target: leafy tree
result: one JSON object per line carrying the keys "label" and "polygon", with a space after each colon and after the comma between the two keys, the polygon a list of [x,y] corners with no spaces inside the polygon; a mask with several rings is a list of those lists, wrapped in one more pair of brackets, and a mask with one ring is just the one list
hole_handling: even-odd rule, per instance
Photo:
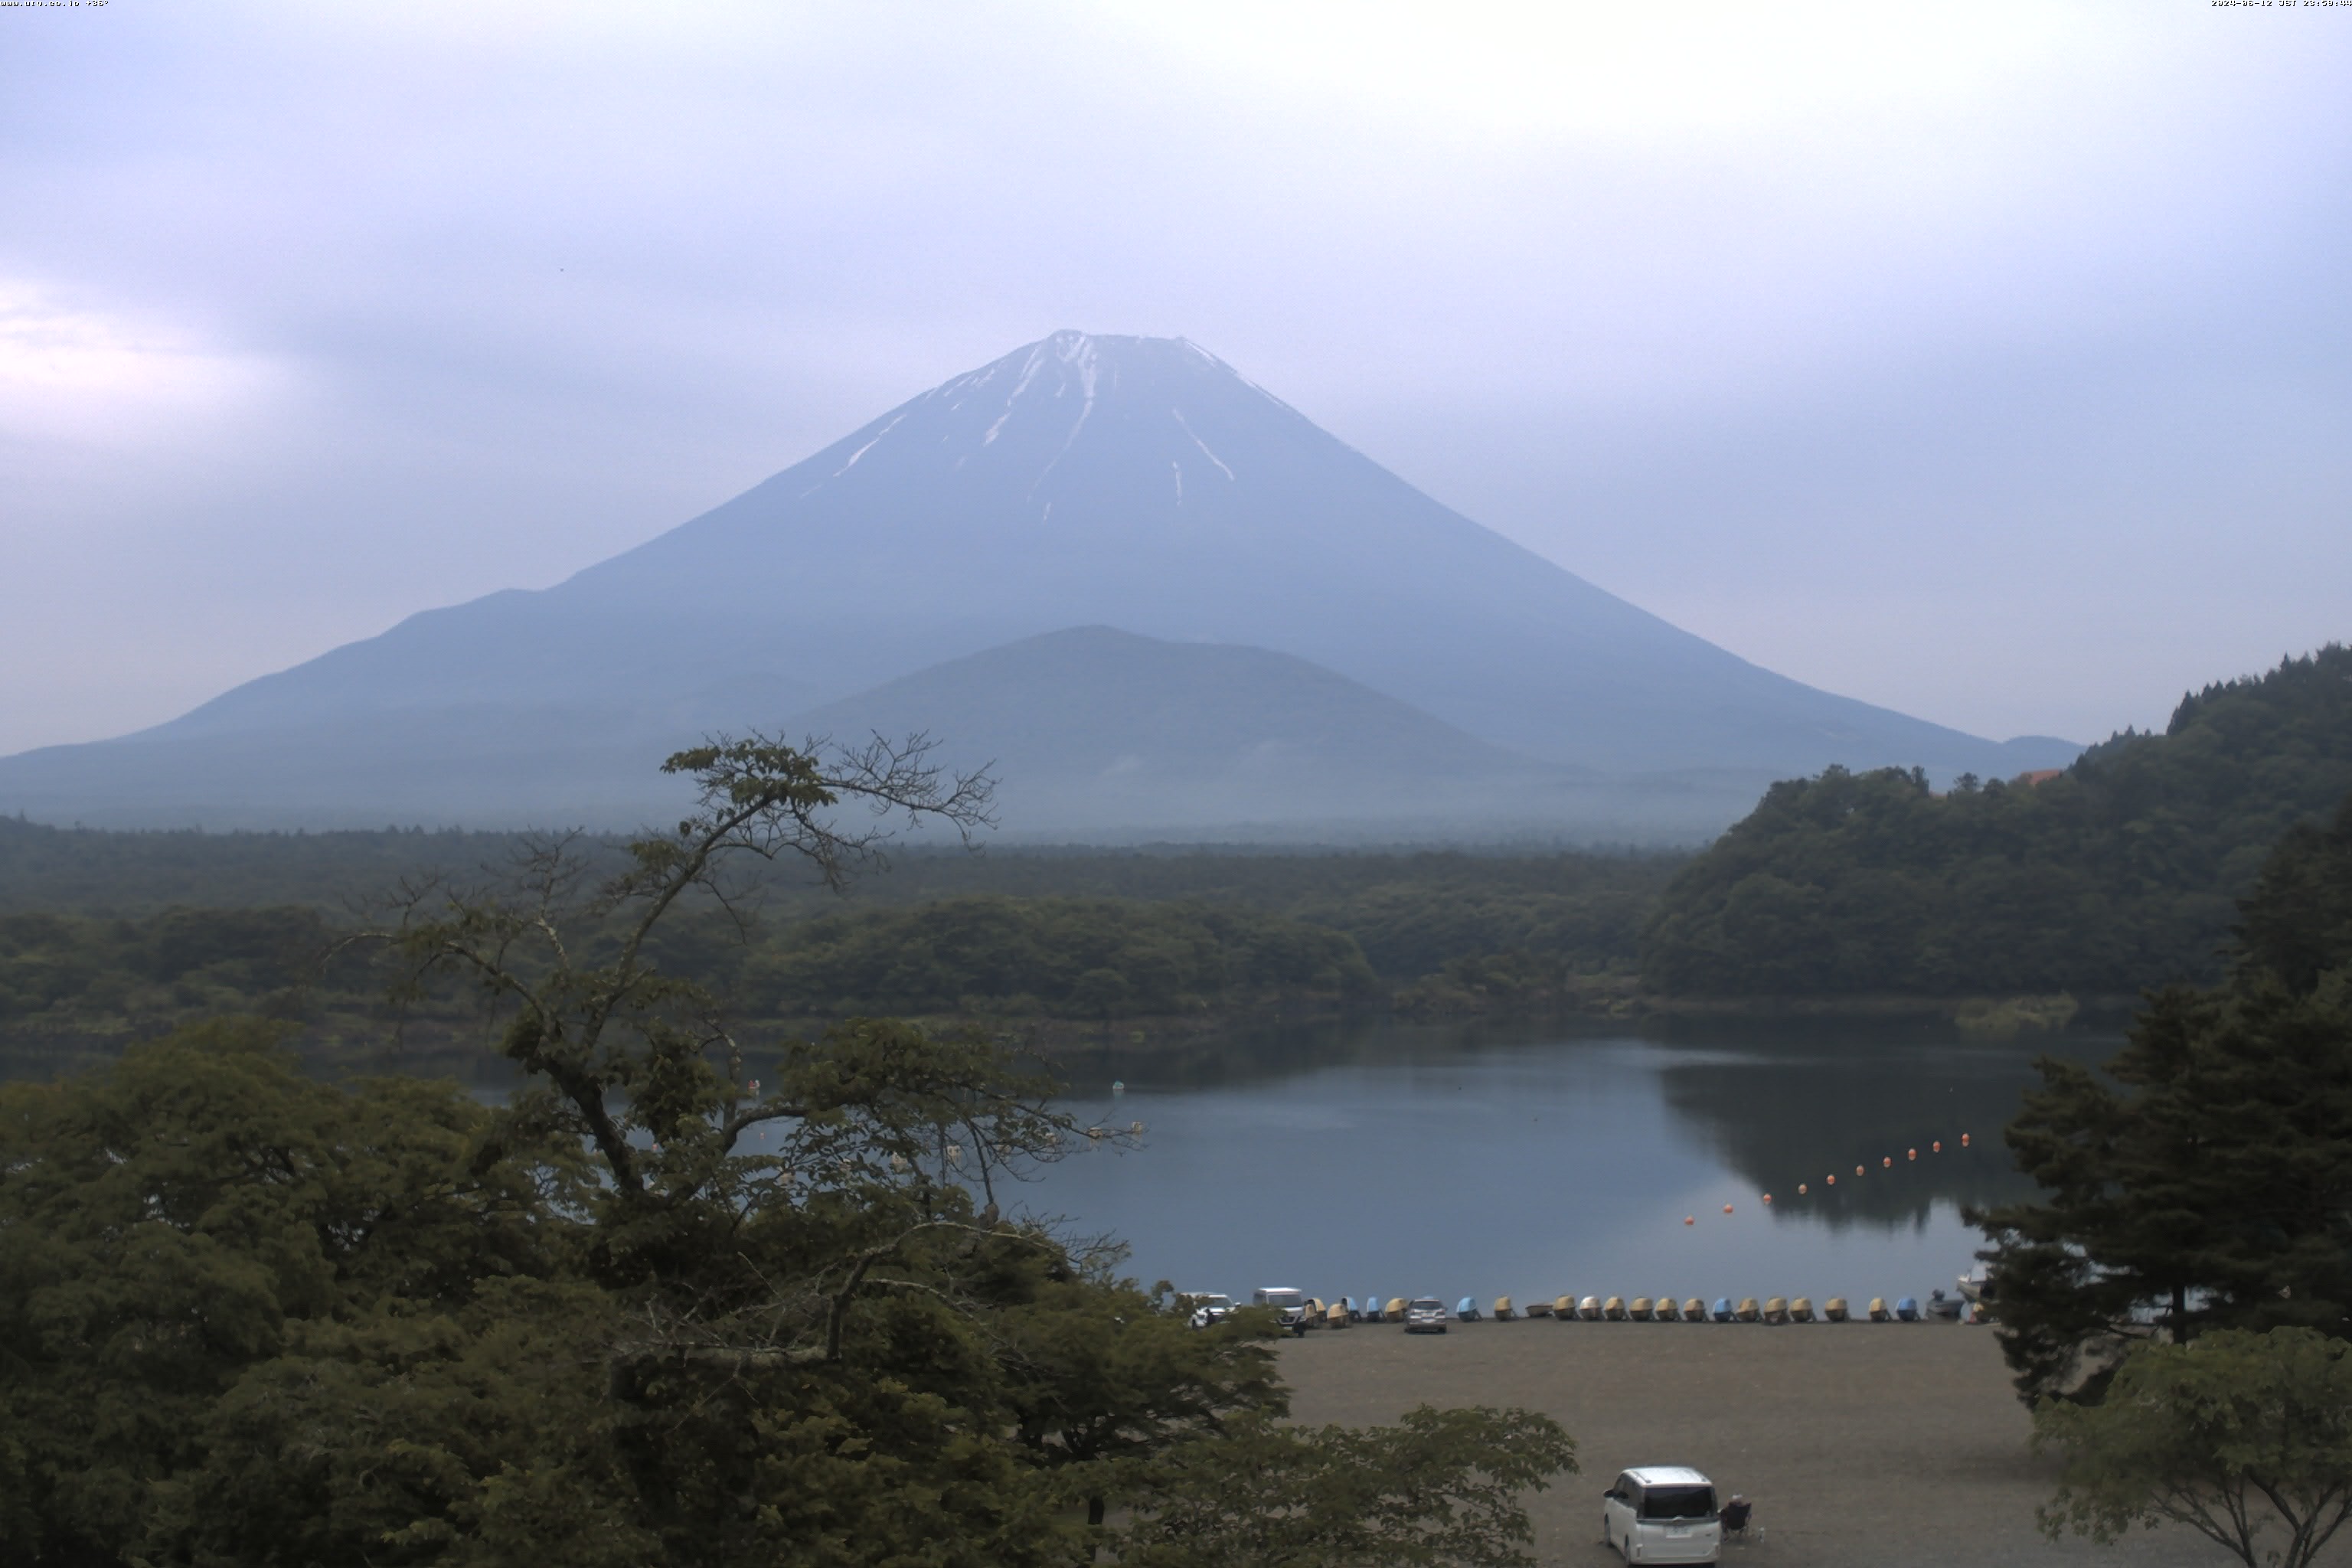
{"label": "leafy tree", "polygon": [[2070,1391],[2095,1398],[2127,1345],[2163,1331],[2179,1342],[2210,1326],[2256,1330],[2295,1325],[2344,1335],[2352,1309],[2352,923],[2327,931],[2288,921],[2274,897],[2305,888],[2302,868],[2352,852],[2352,809],[2326,834],[2298,834],[2284,841],[2244,913],[2250,938],[2227,985],[2207,994],[2175,987],[2155,995],[2137,1021],[2126,1047],[2101,1073],[2053,1058],[2038,1063],[2042,1080],[2006,1134],[2020,1168],[2043,1189],[2040,1198],[1977,1215],[1991,1244],[1982,1255],[1998,1276],[2000,1336],[2021,1394],[2031,1402]]}
{"label": "leafy tree", "polygon": [[2352,792],[2352,648],[2332,646],[2256,678],[2184,696],[2163,736],[2125,733],[2088,751],[2065,773],[2031,785],[1960,782],[1939,796],[1917,770],[1855,773],[1841,769],[1773,785],[1754,811],[1677,874],[1641,935],[1644,983],[1674,994],[1732,994],[2094,993],[2127,995],[2161,983],[2212,984],[2241,899],[2283,833]]}
{"label": "leafy tree", "polygon": [[[2225,1329],[2187,1345],[2142,1344],[2122,1362],[2106,1399],[2097,1406],[2055,1402],[2035,1413],[2035,1447],[2059,1451],[2063,1461],[2059,1490],[2039,1517],[2053,1540],[2068,1530],[2112,1543],[2135,1525],[2185,1524],[2212,1540],[2250,1567],[2306,1568],[2352,1514],[2352,1344],[2306,1330],[2284,1327],[2263,1334]],[[2273,1528],[2284,1533],[2284,1546],[2263,1552],[2263,1542]]]}
{"label": "leafy tree", "polygon": [[1517,1568],[1535,1563],[1523,1549],[1532,1534],[1518,1496],[1575,1468],[1574,1443],[1556,1421],[1527,1411],[1420,1406],[1390,1428],[1280,1427],[1257,1420],[1233,1431],[1218,1443],[1190,1445],[1138,1468],[1138,1516],[1117,1534],[1116,1561],[1134,1568],[1418,1568],[1433,1564]]}
{"label": "leafy tree", "polygon": [[[249,1491],[207,1434],[255,1370],[312,1363],[323,1344],[375,1345],[387,1355],[429,1353],[486,1279],[522,1300],[562,1273],[576,1237],[548,1215],[582,1201],[582,1163],[572,1145],[542,1142],[505,1162],[476,1163],[491,1115],[450,1086],[391,1079],[352,1094],[305,1079],[276,1046],[283,1026],[225,1019],[130,1053],[117,1068],[59,1084],[0,1086],[0,1534],[25,1563],[105,1563],[132,1559],[149,1547],[154,1501],[211,1466]],[[285,1533],[289,1543],[317,1532],[314,1524]],[[316,1449],[315,1429],[289,1451]]]}
{"label": "leafy tree", "polygon": [[737,863],[798,855],[835,883],[883,840],[835,827],[831,808],[862,802],[976,825],[985,784],[940,779],[916,746],[819,758],[755,736],[672,758],[700,787],[698,809],[599,879],[563,839],[521,841],[513,864],[476,882],[411,885],[378,933],[421,996],[456,978],[478,993],[525,1086],[494,1110],[445,1084],[309,1082],[259,1026],[216,1028],[145,1048],[84,1078],[0,1092],[0,1529],[32,1565],[435,1564],[1058,1564],[1101,1553],[1139,1562],[1182,1537],[1217,1551],[1275,1521],[1283,1561],[1506,1561],[1527,1528],[1515,1499],[1571,1457],[1542,1417],[1452,1413],[1369,1434],[1297,1433],[1269,1426],[1284,1408],[1260,1313],[1192,1334],[1174,1308],[1111,1277],[1117,1256],[1004,1214],[1012,1182],[1075,1144],[1051,1083],[987,1038],[861,1019],[775,1050],[749,1047],[716,989],[660,965],[665,922],[740,913]]}
{"label": "leafy tree", "polygon": [[1040,1464],[1066,1471],[1068,1484],[1083,1493],[1090,1527],[1104,1524],[1109,1495],[1129,1489],[1124,1475],[1129,1462],[1163,1454],[1180,1444],[1223,1438],[1240,1423],[1281,1415],[1288,1409],[1269,1345],[1279,1331],[1270,1313],[1250,1309],[1202,1331],[1191,1328],[1188,1312],[1165,1286],[1154,1296],[1099,1275],[1051,1281],[1003,1319],[1007,1359],[1016,1370],[1010,1391],[1018,1439]]}
{"label": "leafy tree", "polygon": [[2285,988],[2299,994],[2315,990],[2324,973],[2352,954],[2352,795],[2347,795],[2329,825],[2301,824],[2289,831],[2268,859],[2242,912],[2241,941],[2247,962],[2277,976]]}

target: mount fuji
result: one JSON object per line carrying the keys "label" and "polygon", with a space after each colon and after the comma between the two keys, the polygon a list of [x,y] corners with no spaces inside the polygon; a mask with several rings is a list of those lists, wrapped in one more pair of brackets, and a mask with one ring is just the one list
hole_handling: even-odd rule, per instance
{"label": "mount fuji", "polygon": [[2077,748],[2040,737],[1996,743],[1814,689],[1762,669],[1614,596],[1428,498],[1190,342],[1061,332],[940,384],[712,510],[542,592],[509,591],[412,616],[389,631],[235,689],[167,724],[116,740],[0,758],[0,809],[92,823],[262,826],[559,822],[623,826],[673,808],[655,762],[709,731],[759,728],[856,736],[869,728],[932,731],[950,761],[995,759],[1007,828],[1033,836],[1203,831],[1234,824],[1300,837],[1356,825],[1414,836],[1526,831],[1689,837],[1731,820],[1763,782],[1837,763],[2001,774],[2067,762]]}

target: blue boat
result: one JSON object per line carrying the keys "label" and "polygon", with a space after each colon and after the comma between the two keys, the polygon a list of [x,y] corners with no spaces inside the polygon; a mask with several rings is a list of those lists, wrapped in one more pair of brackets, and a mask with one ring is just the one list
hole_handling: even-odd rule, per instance
{"label": "blue boat", "polygon": [[1474,1297],[1465,1296],[1458,1301],[1455,1310],[1455,1315],[1458,1320],[1464,1321],[1476,1321],[1481,1318]]}
{"label": "blue boat", "polygon": [[1735,1321],[1735,1312],[1732,1301],[1729,1298],[1718,1298],[1711,1305],[1709,1315],[1714,1322],[1729,1322]]}
{"label": "blue boat", "polygon": [[1895,1312],[1897,1321],[1915,1322],[1920,1321],[1920,1308],[1916,1298],[1906,1296],[1898,1299],[1895,1304]]}

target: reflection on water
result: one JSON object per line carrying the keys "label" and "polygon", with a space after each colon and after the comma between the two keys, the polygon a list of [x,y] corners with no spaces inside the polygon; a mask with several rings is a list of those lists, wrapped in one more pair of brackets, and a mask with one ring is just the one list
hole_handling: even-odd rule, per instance
{"label": "reflection on water", "polygon": [[[1242,1296],[1257,1285],[1292,1284],[1320,1295],[1655,1295],[1923,1296],[1968,1267],[1978,1241],[1958,1212],[2023,1194],[2000,1138],[2041,1050],[2102,1060],[2121,1044],[2110,1034],[1990,1045],[1903,1023],[1723,1021],[1610,1032],[1380,1024],[1239,1032],[1174,1056],[1113,1051],[1064,1058],[1070,1107],[1085,1121],[1148,1123],[1141,1149],[1092,1149],[1053,1169],[1026,1192],[1030,1209],[1128,1240],[1138,1277]],[[489,1051],[443,1047],[345,1063],[346,1069],[452,1075],[491,1100],[512,1088],[512,1068]],[[67,1064],[38,1058],[0,1062],[0,1076],[46,1076]]]}
{"label": "reflection on water", "polygon": [[[1167,1067],[1110,1058],[1074,1064],[1073,1103],[1084,1117],[1149,1124],[1143,1150],[1089,1152],[1052,1172],[1032,1193],[1034,1206],[1128,1239],[1138,1276],[1239,1294],[1257,1285],[1293,1284],[1324,1296],[1602,1294],[1895,1296],[1948,1287],[1979,1243],[1958,1211],[2021,1193],[1999,1137],[2048,1041],[1990,1046],[1903,1025],[1723,1023],[1657,1034],[1522,1032],[1383,1025],[1260,1037]],[[2072,1037],[2055,1047],[2093,1060],[2113,1053],[2116,1038]]]}

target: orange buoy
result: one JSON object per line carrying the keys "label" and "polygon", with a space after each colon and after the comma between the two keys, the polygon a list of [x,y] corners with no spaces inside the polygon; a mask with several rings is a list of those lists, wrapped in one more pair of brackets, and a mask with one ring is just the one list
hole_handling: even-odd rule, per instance
{"label": "orange buoy", "polygon": [[1734,1206],[1730,1204],[1727,1204],[1723,1205],[1722,1212],[1727,1215],[1731,1215],[1734,1211]]}
{"label": "orange buoy", "polygon": [[1854,1171],[1855,1175],[1859,1177],[1865,1173],[1865,1166],[1858,1163]]}
{"label": "orange buoy", "polygon": [[1695,1226],[1695,1216],[1691,1215],[1686,1215],[1684,1222],[1686,1226]]}
{"label": "orange buoy", "polygon": [[1808,1186],[1804,1184],[1800,1184],[1798,1190],[1800,1196],[1806,1195],[1808,1192]]}
{"label": "orange buoy", "polygon": [[1837,1179],[1836,1174],[1832,1173],[1826,1177],[1826,1184],[1833,1186]]}
{"label": "orange buoy", "polygon": [[1917,1152],[1915,1146],[1906,1151],[1906,1159],[1910,1161],[1916,1161],[1917,1156]]}
{"label": "orange buoy", "polygon": [[1969,1134],[1964,1132],[1960,1137],[1960,1142],[1963,1147],[1968,1147],[1971,1142]]}
{"label": "orange buoy", "polygon": [[1891,1169],[1892,1162],[1891,1156],[1882,1158],[1882,1168],[1887,1168]]}
{"label": "orange buoy", "polygon": [[1931,1152],[1939,1153],[1942,1146],[1940,1141],[1934,1141],[1931,1144]]}
{"label": "orange buoy", "polygon": [[1769,1205],[1773,1202],[1772,1194],[1766,1193],[1761,1195],[1761,1201],[1764,1205]]}

